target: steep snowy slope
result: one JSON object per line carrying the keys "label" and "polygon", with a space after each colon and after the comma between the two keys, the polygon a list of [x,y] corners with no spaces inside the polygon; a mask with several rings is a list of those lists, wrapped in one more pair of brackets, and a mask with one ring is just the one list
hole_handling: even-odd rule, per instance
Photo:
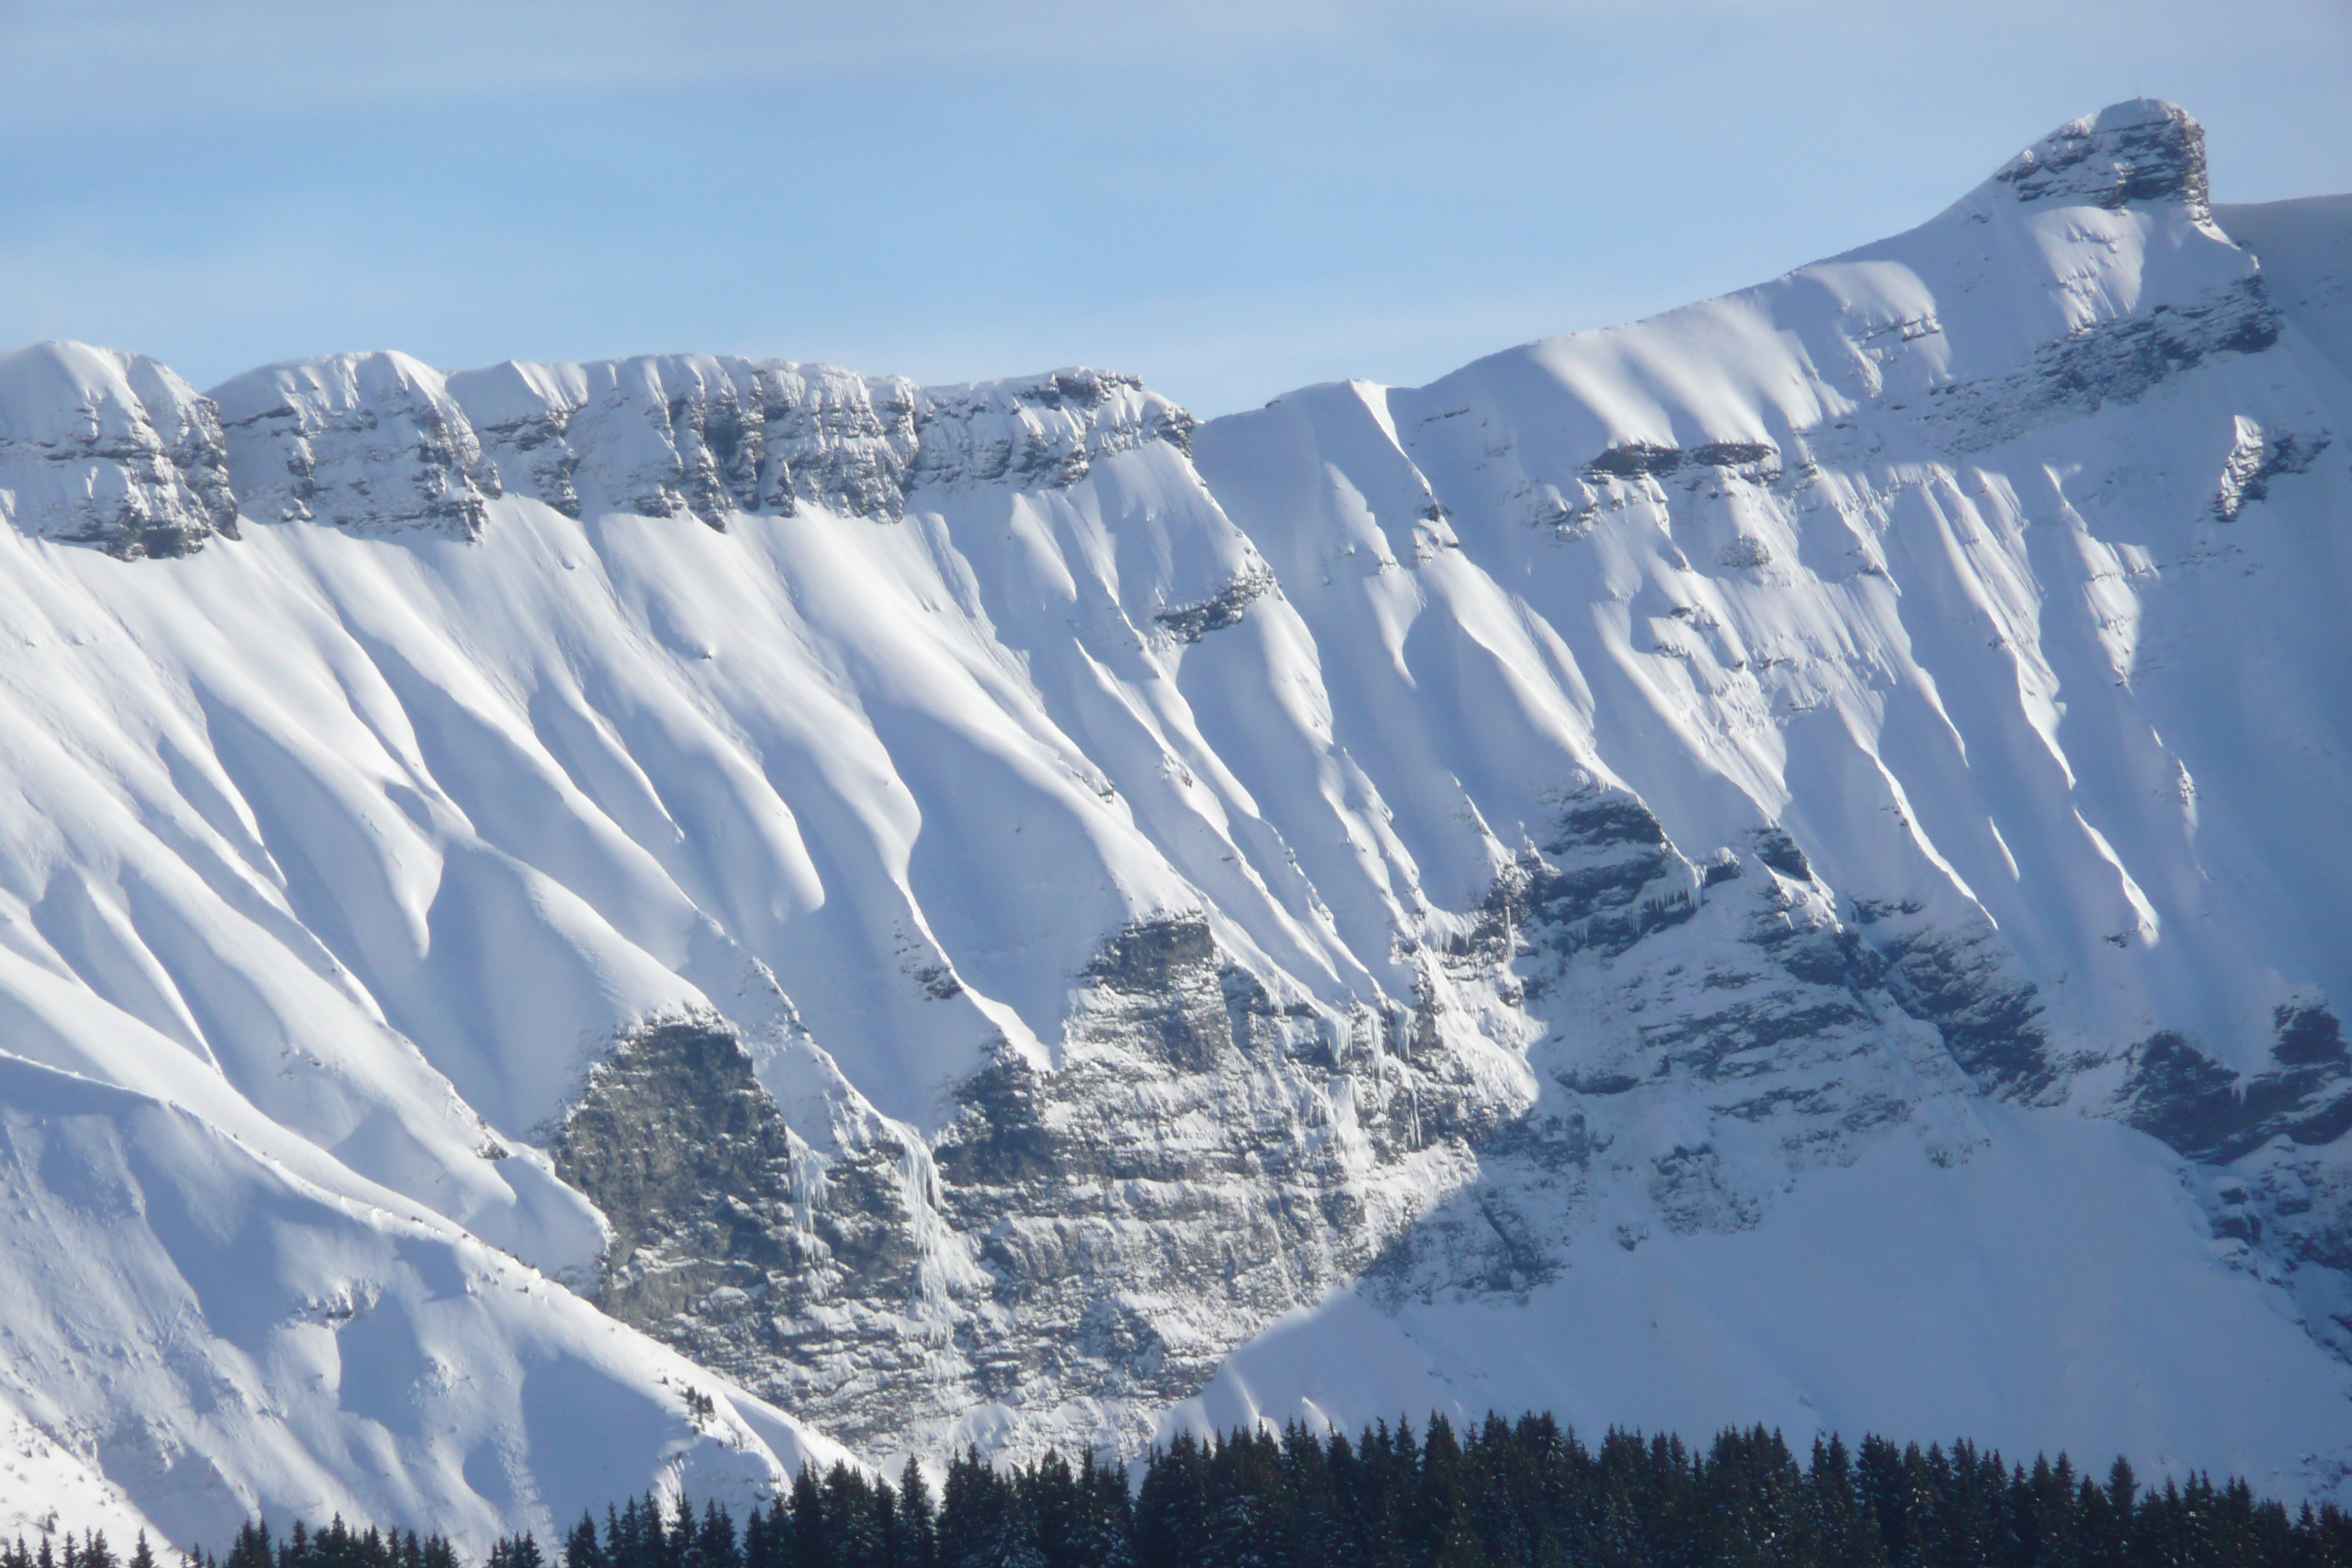
{"label": "steep snowy slope", "polygon": [[2304,338],[2317,353],[2340,372],[2352,364],[2352,283],[2345,260],[2347,244],[2352,244],[2352,195],[2334,195],[2261,205],[2216,206],[2216,218],[2238,242],[2258,254],[2268,290],[2278,306],[2285,331]]}
{"label": "steep snowy slope", "polygon": [[2,1489],[12,1531],[56,1511],[78,1528],[156,1527],[167,1540],[221,1542],[259,1504],[280,1515],[433,1521],[475,1549],[524,1520],[541,1530],[655,1479],[743,1503],[810,1458],[827,1464],[842,1451],[598,1313],[564,1289],[381,1189],[335,1192],[193,1110],[12,1058],[0,1061],[0,1116],[9,1208],[0,1251],[0,1299],[7,1302],[7,1395],[14,1413],[40,1439],[92,1456],[104,1474],[20,1474]]}
{"label": "steep snowy slope", "polygon": [[[1360,723],[1427,748],[1416,777],[1462,780],[1482,823],[1537,826],[1549,779],[1595,752],[1696,858],[1776,826],[1772,901],[1829,891],[1838,947],[1774,973],[1775,924],[1609,957],[1570,957],[1532,1010],[1550,1026],[1534,1112],[1571,1131],[1538,1152],[1485,1151],[1478,1186],[1402,1245],[1370,1298],[1398,1310],[1383,1341],[1315,1317],[1239,1357],[1207,1408],[1346,1412],[1432,1384],[1335,1376],[1333,1365],[1423,1358],[1468,1405],[1518,1388],[1571,1409],[1643,1408],[1692,1425],[1727,1417],[1720,1383],[1687,1374],[1695,1338],[1785,1419],[1923,1429],[1923,1415],[2018,1446],[2131,1430],[2152,1456],[2200,1454],[2295,1485],[2335,1486],[2344,1472],[2342,1369],[2291,1368],[2270,1308],[2199,1305],[2205,1285],[2147,1278],[2158,1243],[2125,1258],[2081,1244],[2082,1226],[2135,1177],[2078,1143],[2039,1198],[1887,1166],[1869,1124],[1911,1120],[1934,1165],[2049,1168],[2029,1121],[1889,1115],[1858,1093],[1859,1052],[1818,1079],[1800,1070],[1874,989],[1937,1032],[1979,1090],[2126,1121],[2202,1163],[2173,1271],[2207,1258],[2294,1292],[2311,1333],[2344,1347],[2346,1058],[2329,999],[2351,980],[2343,930],[2347,541],[2347,366],[2334,315],[2347,254],[2340,202],[2244,211],[2252,247],[2280,251],[2275,281],[2211,220],[2194,122],[2143,102],[2063,129],[1918,231],[1645,324],[1514,350],[1423,389],[1318,388],[1201,432],[1200,466],[1230,514],[1265,547],[1322,648],[1385,642]],[[1968,1206],[2032,1201],[2040,1213],[1987,1250],[1935,1246],[1946,1273],[1924,1289],[1872,1194],[1804,1215],[1839,1184],[1795,1174],[1860,1155],[1930,1237],[1968,1235]],[[1471,817],[1460,808],[1397,817],[1425,868]],[[1885,1312],[1944,1373],[1920,1380],[1858,1327]],[[1721,1331],[1645,1339],[1626,1297],[1715,1321]],[[2063,1393],[1979,1403],[2058,1345]],[[2257,1356],[2211,1384],[2179,1373],[2172,1341]],[[1678,1239],[1748,1233],[1782,1271],[1759,1303],[1737,1247]],[[2293,1380],[2305,1398],[2293,1423],[2230,1401]],[[1789,979],[1843,981],[1853,1001],[1788,996]],[[1548,719],[1559,760],[1521,761]],[[2030,1314],[1976,1292],[2006,1279]],[[1644,1268],[1602,1245],[1668,1253]]]}
{"label": "steep snowy slope", "polygon": [[1255,1417],[1309,1415],[1355,1426],[1403,1411],[1548,1408],[1588,1432],[1626,1423],[1686,1431],[1717,1429],[1733,1409],[1790,1432],[1965,1433],[2013,1457],[2057,1451],[2104,1456],[2121,1440],[2165,1468],[2223,1465],[2282,1493],[2331,1489],[2343,1444],[2346,1369],[2315,1363],[2300,1326],[2213,1264],[2198,1206],[2159,1150],[2115,1127],[1989,1109],[1970,1157],[1941,1166],[1900,1139],[1880,1142],[1850,1167],[1809,1177],[1755,1227],[1661,1233],[1633,1251],[1612,1244],[1577,1251],[1554,1281],[1500,1306],[1414,1295],[1349,1294],[1286,1321],[1239,1352],[1177,1419],[1224,1430]]}
{"label": "steep snowy slope", "polygon": [[[150,361],[63,344],[0,356],[0,934],[25,1258],[97,1256],[91,1321],[30,1264],[18,1289],[44,1338],[6,1360],[28,1441],[184,1538],[245,1503],[489,1530],[686,1463],[692,1489],[749,1482],[802,1442],[723,1377],[878,1458],[960,1442],[1139,1444],[1169,1419],[1546,1399],[1585,1420],[1837,1422],[2239,1469],[2296,1491],[2339,1489],[2352,1458],[2347,948],[2346,521],[2352,512],[2339,206],[2245,209],[2251,250],[2214,220],[2195,122],[2145,101],[2064,128],[1912,234],[1647,323],[1512,350],[1417,391],[1336,384],[1202,427],[1132,380],[1082,371],[960,388],[697,355],[445,374],[390,353],[269,366],[199,396]],[[482,1366],[477,1384],[331,1373],[326,1335],[396,1323],[417,1364]],[[285,1234],[271,1287],[230,1300],[208,1284],[244,1214]],[[562,1433],[651,1398],[674,1414],[576,1474]],[[674,1350],[719,1375],[692,1446]]]}

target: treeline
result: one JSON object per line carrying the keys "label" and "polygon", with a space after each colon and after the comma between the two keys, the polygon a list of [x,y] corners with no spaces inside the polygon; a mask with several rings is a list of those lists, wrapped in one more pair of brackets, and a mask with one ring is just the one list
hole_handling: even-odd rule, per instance
{"label": "treeline", "polygon": [[[1855,1452],[1832,1437],[1800,1462],[1776,1431],[1725,1431],[1703,1455],[1675,1438],[1612,1431],[1592,1449],[1544,1416],[1487,1420],[1461,1437],[1441,1415],[1418,1438],[1409,1424],[1375,1426],[1354,1439],[1295,1425],[1282,1433],[1242,1430],[1208,1444],[1184,1436],[1150,1457],[1133,1493],[1119,1469],[1053,1457],[999,1473],[971,1452],[951,1465],[937,1501],[911,1462],[898,1487],[846,1468],[802,1475],[789,1492],[737,1525],[723,1510],[643,1501],[579,1522],[562,1547],[562,1568],[2352,1568],[2352,1521],[2334,1506],[2290,1511],[2236,1479],[2218,1488],[2205,1477],[2144,1489],[2120,1458],[2102,1483],[2076,1473],[2065,1457],[2019,1467],[1966,1442],[1923,1450],[1869,1436]],[[539,1568],[539,1547],[526,1537],[502,1543],[495,1568]]]}
{"label": "treeline", "polygon": [[[352,1530],[338,1516],[328,1525],[312,1531],[297,1521],[283,1538],[274,1542],[266,1521],[255,1521],[242,1527],[225,1562],[199,1549],[184,1555],[185,1568],[462,1568],[452,1544],[439,1534],[420,1538],[415,1531]],[[0,1563],[0,1568],[20,1568],[16,1564]]]}
{"label": "treeline", "polygon": [[143,1531],[140,1533],[127,1563],[110,1547],[103,1531],[86,1531],[78,1541],[70,1531],[64,1531],[56,1541],[46,1535],[30,1550],[21,1536],[10,1544],[0,1544],[0,1568],[156,1568],[156,1560]]}
{"label": "treeline", "polygon": [[[1462,1435],[1439,1416],[1418,1436],[1410,1424],[1377,1425],[1352,1439],[1339,1432],[1239,1430],[1213,1442],[1182,1436],[1149,1457],[1132,1490],[1126,1471],[1086,1457],[1074,1465],[1057,1456],[999,1471],[970,1451],[953,1462],[937,1496],[911,1461],[897,1484],[845,1467],[803,1471],[788,1490],[740,1521],[718,1505],[641,1499],[582,1520],[552,1552],[527,1534],[498,1542],[488,1568],[2352,1568],[2352,1519],[2333,1504],[2291,1510],[2235,1479],[2219,1487],[2204,1477],[2144,1489],[2120,1458],[2102,1480],[2077,1473],[2065,1457],[2018,1466],[1967,1442],[1921,1450],[1867,1436],[1857,1450],[1818,1439],[1801,1462],[1776,1431],[1725,1431],[1703,1454],[1675,1436],[1611,1431],[1592,1448],[1547,1417],[1489,1418]],[[315,1532],[247,1525],[225,1560],[193,1552],[191,1568],[460,1568],[447,1541],[351,1529],[339,1521]],[[0,1568],[154,1568],[144,1542],[125,1565],[94,1535],[0,1549]]]}

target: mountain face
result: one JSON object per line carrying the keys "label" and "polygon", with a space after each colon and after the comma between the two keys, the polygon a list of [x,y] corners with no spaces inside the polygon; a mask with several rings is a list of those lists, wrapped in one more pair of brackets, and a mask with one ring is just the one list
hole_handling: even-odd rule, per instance
{"label": "mountain face", "polygon": [[2352,1071],[2337,1008],[2351,990],[2352,203],[2212,208],[2199,126],[2140,100],[2063,128],[1910,234],[1643,323],[1513,349],[1419,390],[1332,384],[1202,426],[1132,379],[1085,371],[944,389],[799,364],[685,356],[445,374],[392,353],[270,366],[200,395],[152,360],[65,344],[0,355],[0,1142],[5,1496],[217,1542],[247,1510],[436,1526],[471,1544],[652,1484],[739,1499],[810,1458],[1141,1444],[1181,1423],[1545,1406],[1581,1424],[1875,1428],[2238,1472],[2289,1495],[2343,1495],[2352,1461]]}

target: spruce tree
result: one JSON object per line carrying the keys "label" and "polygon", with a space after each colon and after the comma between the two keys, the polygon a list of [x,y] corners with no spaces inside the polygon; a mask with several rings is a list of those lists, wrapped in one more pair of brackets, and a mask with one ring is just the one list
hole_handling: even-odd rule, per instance
{"label": "spruce tree", "polygon": [[832,1543],[825,1519],[823,1492],[814,1466],[804,1464],[792,1485],[790,1505],[791,1568],[839,1568],[832,1555]]}
{"label": "spruce tree", "polygon": [[593,1516],[583,1512],[582,1519],[568,1533],[562,1549],[564,1568],[607,1568],[604,1554],[598,1542],[598,1533]]}
{"label": "spruce tree", "polygon": [[938,1548],[936,1510],[929,1489],[918,1461],[909,1456],[903,1468],[898,1495],[899,1523],[896,1568],[936,1568]]}
{"label": "spruce tree", "polygon": [[1205,1562],[1207,1511],[1204,1458],[1198,1441],[1189,1433],[1179,1433],[1166,1449],[1156,1451],[1150,1458],[1135,1504],[1137,1555],[1141,1568],[1200,1568]]}

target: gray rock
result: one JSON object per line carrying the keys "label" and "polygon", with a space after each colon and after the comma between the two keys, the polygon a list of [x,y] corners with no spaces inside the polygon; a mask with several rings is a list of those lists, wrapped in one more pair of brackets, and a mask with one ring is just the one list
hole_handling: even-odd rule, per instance
{"label": "gray rock", "polygon": [[2200,1162],[2226,1164],[2280,1137],[2307,1146],[2331,1144],[2352,1128],[2352,1068],[2338,1019],[2323,1003],[2313,1002],[2277,1009],[2277,1038],[2272,1048],[2273,1068],[2250,1076],[2224,1068],[2176,1031],[2158,1031],[2130,1052],[2128,1075],[2119,1095],[2123,1120]]}
{"label": "gray rock", "polygon": [[320,521],[355,533],[376,536],[422,531],[472,540],[486,524],[487,500],[502,493],[499,473],[439,373],[404,355],[384,353],[308,360],[254,371],[214,389],[228,446],[230,471],[247,515],[266,521]]}
{"label": "gray rock", "polygon": [[2084,202],[2117,209],[2135,202],[2181,201],[2201,214],[2209,210],[2210,188],[2203,127],[2183,110],[2158,100],[2141,99],[2069,123],[2013,159],[1994,175],[2021,204],[2039,201]]}
{"label": "gray rock", "polygon": [[2176,375],[2210,359],[2261,353],[2278,341],[2279,319],[2259,273],[2208,291],[2179,308],[2158,305],[2145,314],[2121,317],[2043,343],[2024,368],[2000,375],[1934,386],[1921,417],[1929,434],[1958,453],[1988,449],[2040,426],[2097,413],[2102,407],[2134,404]]}
{"label": "gray rock", "polygon": [[1187,446],[1192,419],[1132,378],[1081,370],[971,385],[922,388],[900,378],[863,376],[825,367],[711,356],[672,355],[554,366],[511,363],[453,376],[448,384],[503,467],[529,479],[528,492],[568,516],[588,510],[693,518],[722,529],[730,513],[791,515],[805,505],[870,521],[898,521],[914,490],[1003,481],[1045,489],[1074,485],[1100,457],[1157,439]]}
{"label": "gray rock", "polygon": [[93,546],[121,559],[192,554],[212,537],[237,538],[236,505],[221,423],[216,406],[153,359],[68,343],[46,343],[0,356],[0,489],[10,493],[8,515],[18,530],[37,537]]}
{"label": "gray rock", "polygon": [[1252,603],[1277,587],[1272,572],[1261,568],[1234,577],[1204,600],[1160,611],[1152,618],[1178,639],[1186,644],[1199,643],[1207,634],[1239,623]]}

